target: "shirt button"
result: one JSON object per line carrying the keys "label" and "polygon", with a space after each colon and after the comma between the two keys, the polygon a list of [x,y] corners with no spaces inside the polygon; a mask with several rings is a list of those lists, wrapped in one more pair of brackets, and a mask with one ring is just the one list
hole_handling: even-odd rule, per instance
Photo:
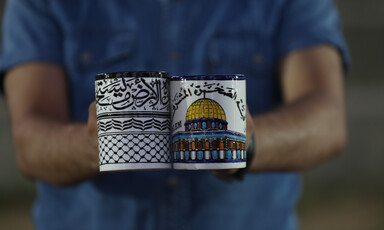
{"label": "shirt button", "polygon": [[175,62],[179,60],[180,56],[178,52],[174,51],[173,51],[169,53],[169,60],[173,62]]}
{"label": "shirt button", "polygon": [[264,60],[264,56],[262,54],[258,53],[257,53],[253,55],[252,59],[253,63],[258,64],[256,65],[260,65],[263,64]]}
{"label": "shirt button", "polygon": [[82,51],[81,57],[81,61],[84,63],[88,63],[91,59],[92,56],[90,52],[86,51],[84,51],[83,53]]}
{"label": "shirt button", "polygon": [[178,186],[180,182],[178,178],[175,176],[173,175],[169,177],[167,181],[167,183],[170,188],[174,188],[178,187]]}

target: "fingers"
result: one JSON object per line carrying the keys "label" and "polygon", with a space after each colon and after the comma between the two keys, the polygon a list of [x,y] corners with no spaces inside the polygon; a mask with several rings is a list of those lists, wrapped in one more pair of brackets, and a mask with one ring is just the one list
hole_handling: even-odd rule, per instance
{"label": "fingers", "polygon": [[237,169],[222,169],[220,170],[211,170],[211,173],[218,178],[222,180],[225,180],[225,178],[229,177],[234,174],[239,170]]}
{"label": "fingers", "polygon": [[88,125],[88,130],[91,137],[92,135],[92,138],[97,138],[97,129],[96,112],[96,102],[94,101],[90,104],[89,108]]}
{"label": "fingers", "polygon": [[223,169],[221,170],[211,170],[211,173],[219,179],[225,182],[231,183],[237,181],[234,176],[236,172],[238,172],[239,169]]}
{"label": "fingers", "polygon": [[95,118],[96,116],[96,101],[94,101],[90,104],[89,108],[89,112],[88,110],[90,116],[93,115],[94,115]]}
{"label": "fingers", "polygon": [[248,144],[251,137],[254,132],[254,122],[251,114],[248,108],[248,105],[246,108],[246,148],[248,148]]}
{"label": "fingers", "polygon": [[212,174],[217,175],[231,175],[235,173],[238,169],[222,169],[220,170],[211,170]]}

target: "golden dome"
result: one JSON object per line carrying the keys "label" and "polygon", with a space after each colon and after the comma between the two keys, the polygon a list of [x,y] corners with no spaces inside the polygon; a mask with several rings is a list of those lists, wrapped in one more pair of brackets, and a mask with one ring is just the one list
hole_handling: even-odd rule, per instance
{"label": "golden dome", "polygon": [[209,119],[213,119],[226,120],[225,114],[223,108],[215,101],[210,99],[202,98],[204,99],[199,99],[191,104],[187,111],[186,120],[187,121],[204,118]]}

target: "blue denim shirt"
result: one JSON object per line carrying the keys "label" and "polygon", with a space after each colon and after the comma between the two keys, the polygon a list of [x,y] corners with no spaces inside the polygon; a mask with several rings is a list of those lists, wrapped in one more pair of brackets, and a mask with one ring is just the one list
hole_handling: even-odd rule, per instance
{"label": "blue denim shirt", "polygon": [[[0,58],[0,70],[4,71],[19,64],[30,61],[43,61],[63,65],[67,72],[70,92],[71,116],[74,121],[86,121],[89,104],[94,100],[94,74],[101,72],[111,72],[127,70],[167,70],[173,75],[244,73],[247,78],[247,100],[250,111],[254,114],[269,111],[282,104],[278,78],[276,74],[277,65],[284,56],[296,50],[320,44],[330,44],[336,47],[347,63],[345,45],[339,30],[338,16],[332,0],[209,0],[130,0],[113,1],[97,0],[10,0],[7,4],[4,22],[3,42]],[[116,229],[238,229],[272,229],[287,230],[296,229],[295,208],[300,191],[300,179],[296,173],[249,173],[242,182],[230,184],[219,180],[206,171],[182,171],[169,170],[114,173],[106,173],[98,178],[65,188],[58,188],[38,181],[38,196],[33,213],[34,221],[38,229]]]}

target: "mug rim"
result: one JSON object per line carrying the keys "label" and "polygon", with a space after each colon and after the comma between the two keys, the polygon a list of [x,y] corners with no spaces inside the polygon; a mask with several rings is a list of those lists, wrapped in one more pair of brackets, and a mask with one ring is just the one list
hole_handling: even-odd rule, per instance
{"label": "mug rim", "polygon": [[118,72],[99,73],[95,75],[95,81],[98,80],[108,79],[121,78],[168,78],[170,77],[168,72],[166,71],[116,71]]}
{"label": "mug rim", "polygon": [[171,81],[180,80],[245,80],[246,78],[244,74],[203,74],[201,75],[189,75],[171,76],[170,79]]}

